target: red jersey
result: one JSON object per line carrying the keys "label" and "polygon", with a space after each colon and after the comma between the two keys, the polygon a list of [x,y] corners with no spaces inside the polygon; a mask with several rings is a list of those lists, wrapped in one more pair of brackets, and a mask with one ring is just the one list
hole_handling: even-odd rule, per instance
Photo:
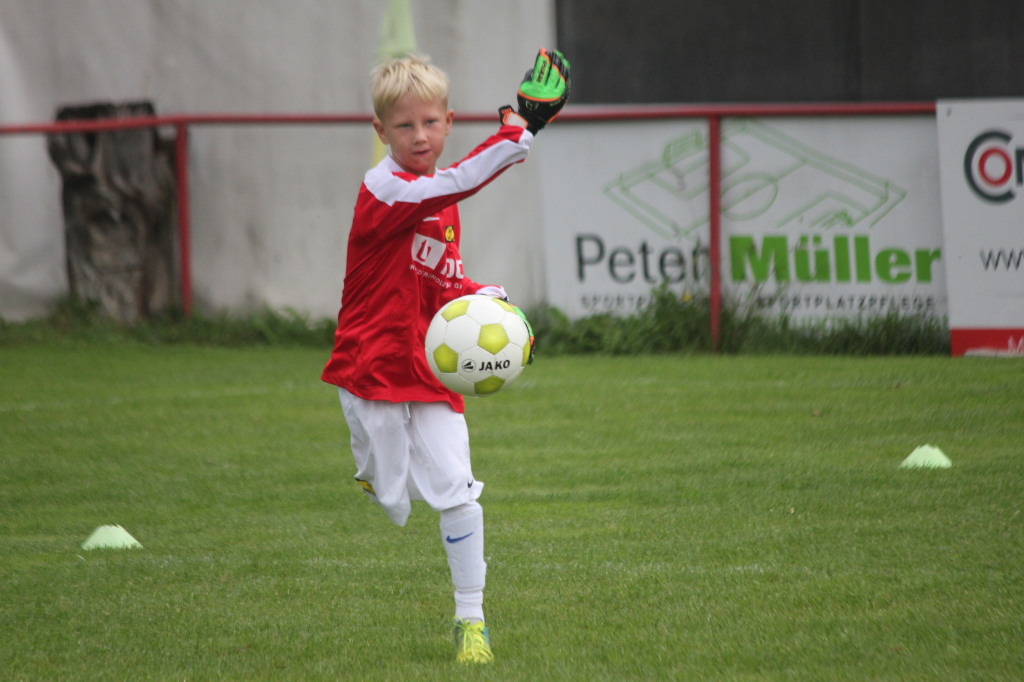
{"label": "red jersey", "polygon": [[431,372],[424,353],[425,332],[436,311],[449,301],[474,292],[482,286],[465,277],[459,247],[461,232],[457,202],[476,193],[513,164],[525,160],[533,136],[522,128],[505,125],[462,160],[434,174],[420,177],[403,171],[389,155],[365,175],[358,196],[348,240],[346,270],[333,352],[323,371],[321,380],[338,386],[363,399],[396,402],[447,402],[458,412],[464,411],[464,397],[445,388]]}

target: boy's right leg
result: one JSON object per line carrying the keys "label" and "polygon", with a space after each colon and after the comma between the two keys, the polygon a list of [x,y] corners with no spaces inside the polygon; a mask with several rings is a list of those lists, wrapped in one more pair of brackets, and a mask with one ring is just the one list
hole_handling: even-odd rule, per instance
{"label": "boy's right leg", "polygon": [[351,435],[351,447],[357,468],[356,479],[367,493],[386,513],[393,523],[403,527],[408,519],[411,509],[408,481],[411,444],[407,430],[409,412],[406,405],[379,401],[370,401],[359,398],[339,387],[339,395],[342,407]]}

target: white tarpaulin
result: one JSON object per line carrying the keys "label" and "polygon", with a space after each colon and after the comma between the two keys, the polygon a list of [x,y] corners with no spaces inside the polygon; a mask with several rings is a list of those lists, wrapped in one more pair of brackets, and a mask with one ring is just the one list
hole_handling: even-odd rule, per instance
{"label": "white tarpaulin", "polygon": [[[387,3],[380,0],[312,0],[284,3],[243,3],[201,0],[76,0],[72,2],[0,1],[0,124],[52,121],[59,105],[149,99],[160,114],[223,113],[370,113],[369,76]],[[192,273],[196,305],[206,308],[285,306],[320,317],[336,315],[345,259],[345,244],[356,190],[373,157],[373,132],[369,126],[197,126],[190,130]],[[555,44],[553,0],[507,3],[473,0],[416,0],[410,4],[418,49],[450,74],[456,123],[442,162],[455,162],[496,126],[459,123],[459,112],[491,112],[511,101],[538,48]],[[44,313],[52,301],[67,293],[59,177],[48,157],[42,135],[0,136],[0,317],[15,320]],[[528,305],[543,296],[543,274],[532,246],[541,235],[537,202],[521,199],[536,195],[536,168],[528,160],[462,206],[467,273],[476,280],[503,284],[517,301]]]}

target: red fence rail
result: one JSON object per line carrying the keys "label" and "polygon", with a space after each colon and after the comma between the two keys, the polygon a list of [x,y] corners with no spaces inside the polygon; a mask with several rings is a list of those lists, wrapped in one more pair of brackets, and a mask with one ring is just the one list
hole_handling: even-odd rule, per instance
{"label": "red fence rail", "polygon": [[[721,275],[720,209],[721,187],[721,123],[725,118],[935,115],[936,102],[865,102],[861,103],[814,103],[600,106],[573,106],[562,113],[558,122],[583,122],[707,118],[709,155],[709,249],[710,273],[709,292],[710,314],[709,326],[713,348],[717,349],[720,337]],[[227,114],[208,113],[179,115],[0,125],[0,135],[63,134],[166,127],[175,129],[175,167],[177,186],[180,286],[182,308],[186,315],[191,313],[192,302],[191,247],[191,219],[189,205],[188,149],[189,127],[204,125],[331,125],[368,124],[373,120],[371,114]],[[495,113],[457,115],[459,122],[479,123],[496,122]]]}

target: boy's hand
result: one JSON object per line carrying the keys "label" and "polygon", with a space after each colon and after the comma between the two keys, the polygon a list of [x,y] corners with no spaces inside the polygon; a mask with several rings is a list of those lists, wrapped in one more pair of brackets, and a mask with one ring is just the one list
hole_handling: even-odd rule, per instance
{"label": "boy's hand", "polygon": [[520,125],[535,134],[557,116],[567,101],[571,85],[570,64],[559,51],[542,49],[538,53],[532,70],[526,72],[517,94],[518,110],[513,112],[511,105],[507,105],[498,110],[502,124]]}
{"label": "boy's hand", "polygon": [[481,295],[488,296],[500,299],[506,302],[508,301],[508,297],[504,288],[498,285],[486,285],[481,287],[474,292],[477,295]]}
{"label": "boy's hand", "polygon": [[503,287],[496,285],[485,285],[476,290],[475,294],[489,296],[499,299],[509,304],[526,325],[529,336],[530,349],[527,364],[532,364],[535,356],[535,345],[536,341],[534,332],[530,323],[521,309],[517,306],[509,301],[507,294]]}

